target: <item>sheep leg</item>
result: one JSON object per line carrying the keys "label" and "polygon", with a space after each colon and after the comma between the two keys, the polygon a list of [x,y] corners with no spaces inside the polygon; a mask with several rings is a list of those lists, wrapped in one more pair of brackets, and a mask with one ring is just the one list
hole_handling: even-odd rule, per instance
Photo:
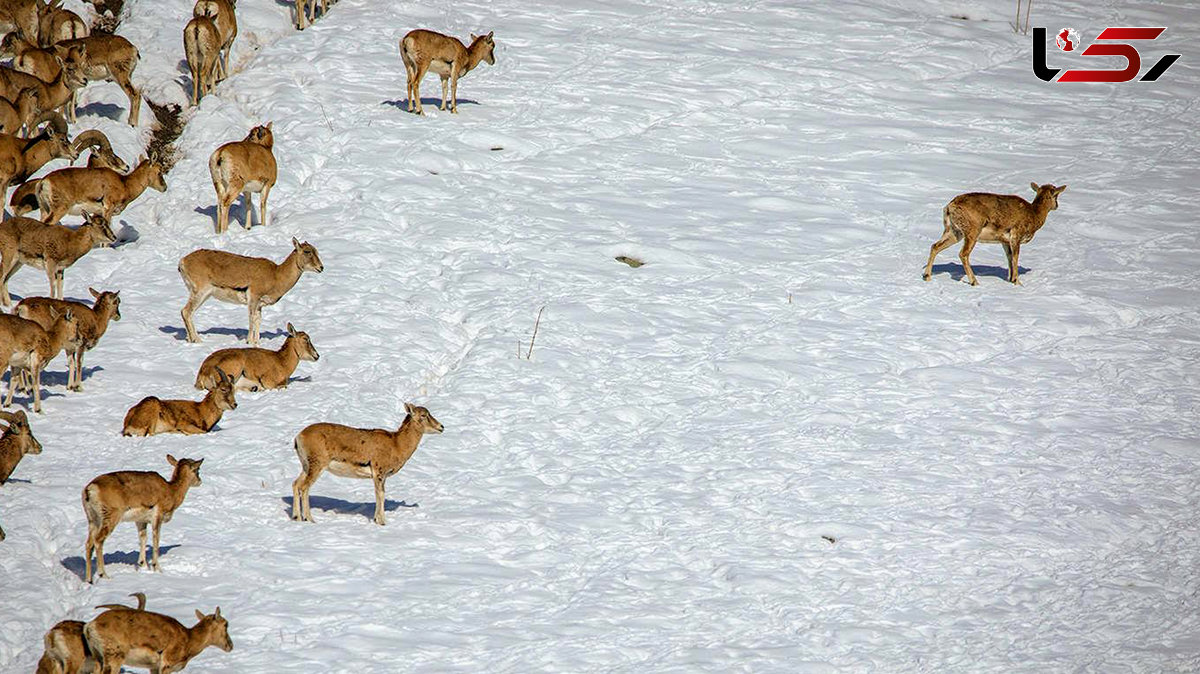
{"label": "sheep leg", "polygon": [[191,71],[192,85],[192,102],[193,106],[199,105],[201,80],[200,75],[200,64],[192,64],[189,59],[189,70]]}
{"label": "sheep leg", "polygon": [[33,408],[35,413],[41,413],[40,376],[44,365],[36,353],[32,357],[33,362],[31,365],[32,377],[33,399]]}
{"label": "sheep leg", "polygon": [[98,531],[89,523],[88,532],[85,544],[85,581],[92,584],[92,558],[95,548],[95,535]]}
{"label": "sheep leg", "polygon": [[294,494],[293,509],[293,518],[302,521],[313,522],[310,503],[310,489],[321,473],[322,469],[311,464],[306,458],[302,458],[302,471],[293,485]]}
{"label": "sheep leg", "polygon": [[451,67],[450,88],[451,86],[451,105],[450,109],[453,114],[457,114],[457,83],[461,70],[457,62],[454,62]]}
{"label": "sheep leg", "polygon": [[145,552],[147,535],[147,522],[143,521],[136,522],[138,533],[138,561],[136,566],[139,570],[143,567],[148,565]]}
{"label": "sheep leg", "polygon": [[69,361],[70,372],[68,389],[74,391],[82,391],[82,369],[83,349],[79,347],[72,355]]}
{"label": "sheep leg", "polygon": [[160,571],[159,558],[160,533],[161,531],[162,517],[161,512],[156,511],[153,521],[153,546],[152,550],[153,566],[154,571]]}
{"label": "sheep leg", "polygon": [[11,407],[13,402],[14,393],[18,385],[19,379],[19,372],[18,368],[14,366],[10,366],[9,369],[10,377],[8,393],[3,406],[6,407]]}
{"label": "sheep leg", "polygon": [[1010,269],[1010,281],[1015,285],[1023,285],[1019,279],[1019,261],[1020,243],[1018,242],[1011,245],[1011,254],[1009,263]]}
{"label": "sheep leg", "polygon": [[310,489],[320,472],[314,474],[307,463],[302,466],[302,471],[293,484],[293,520],[313,522],[310,505],[309,496]]}
{"label": "sheep leg", "polygon": [[374,522],[380,525],[385,525],[384,507],[385,503],[385,482],[386,478],[382,473],[378,466],[372,464],[372,476],[374,484],[376,506],[375,511]]}
{"label": "sheep leg", "polygon": [[21,266],[21,264],[18,259],[16,250],[14,249],[11,256],[4,255],[0,264],[4,267],[2,278],[0,282],[0,299],[5,307],[11,306],[12,302],[11,297],[8,291],[8,282],[11,278]]}
{"label": "sheep leg", "polygon": [[[252,225],[252,216],[251,193],[249,190],[243,190],[242,195],[244,203],[244,228],[247,230],[251,229]],[[261,222],[261,216],[260,218],[260,224]]]}
{"label": "sheep leg", "polygon": [[959,255],[962,264],[967,278],[970,284],[974,286],[979,285],[969,262],[969,255],[976,242],[975,237],[968,235],[964,237],[964,243]]}
{"label": "sheep leg", "polygon": [[141,104],[141,92],[133,86],[131,79],[132,73],[132,69],[127,69],[120,67],[111,71],[113,79],[126,94],[129,99],[129,124],[136,127],[138,122]]}
{"label": "sheep leg", "polygon": [[423,115],[423,108],[420,95],[420,83],[426,73],[428,68],[428,64],[417,64],[416,69],[416,75],[413,82],[413,89],[412,100],[415,101],[416,110],[416,114]]}
{"label": "sheep leg", "polygon": [[932,244],[930,254],[923,275],[924,280],[929,281],[931,277],[934,260],[941,251],[957,242],[959,238],[950,227],[946,227],[945,231],[939,240]]}
{"label": "sheep leg", "polygon": [[406,104],[407,112],[413,113],[414,109],[413,94],[415,70],[402,44],[401,49],[402,60],[406,70]]}
{"label": "sheep leg", "polygon": [[58,285],[58,271],[56,264],[50,260],[45,260],[45,269],[48,279],[50,287],[50,296],[54,299],[62,299]]}
{"label": "sheep leg", "polygon": [[443,76],[440,81],[442,90],[441,101],[439,107],[439,109],[444,111],[447,107],[449,99],[449,77]]}
{"label": "sheep leg", "polygon": [[199,342],[200,339],[192,320],[193,315],[207,300],[213,291],[209,288],[199,291],[194,291],[190,294],[189,299],[181,311],[181,315],[184,322],[187,333],[187,340],[194,343]]}
{"label": "sheep leg", "polygon": [[96,535],[94,545],[96,557],[96,568],[98,577],[108,578],[105,568],[103,548],[105,540],[111,533],[116,524],[115,521],[109,523],[107,515],[102,523]]}
{"label": "sheep leg", "polygon": [[264,227],[267,226],[268,221],[267,212],[267,202],[270,189],[271,189],[271,185],[264,185],[260,194],[260,225]]}

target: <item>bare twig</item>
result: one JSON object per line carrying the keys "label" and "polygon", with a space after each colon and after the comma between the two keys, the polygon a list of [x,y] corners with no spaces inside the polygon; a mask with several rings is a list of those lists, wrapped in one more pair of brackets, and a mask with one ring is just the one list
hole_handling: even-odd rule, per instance
{"label": "bare twig", "polygon": [[531,359],[531,356],[539,325],[541,316],[545,308],[544,304],[539,310],[537,317],[535,321],[535,325],[531,339],[531,342],[526,356],[526,360]]}
{"label": "bare twig", "polygon": [[1028,34],[1030,26],[1030,13],[1032,5],[1033,0],[1028,0],[1026,4],[1026,16],[1023,33],[1024,35]]}
{"label": "bare twig", "polygon": [[334,130],[330,121],[322,104],[318,102],[323,118],[327,126],[332,133],[334,133]]}
{"label": "bare twig", "polygon": [[1017,5],[1015,22],[1013,23],[1014,33],[1020,32],[1021,22],[1020,20],[1022,0],[1017,0]]}

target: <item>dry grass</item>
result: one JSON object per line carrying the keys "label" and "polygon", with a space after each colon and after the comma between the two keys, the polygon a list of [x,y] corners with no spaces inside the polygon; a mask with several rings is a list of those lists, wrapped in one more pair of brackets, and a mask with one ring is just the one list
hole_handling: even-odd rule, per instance
{"label": "dry grass", "polygon": [[645,265],[644,261],[632,257],[621,255],[622,256],[617,256],[613,259],[628,265],[633,268],[635,268]]}
{"label": "dry grass", "polygon": [[116,29],[119,25],[123,8],[124,0],[87,0],[93,7],[97,16],[90,29],[92,34],[114,34]]}
{"label": "dry grass", "polygon": [[156,120],[147,149],[147,156],[163,168],[164,173],[169,172],[178,159],[174,143],[181,134],[184,128],[184,123],[182,119],[182,108],[177,105],[161,105],[146,99],[147,105],[151,108]]}

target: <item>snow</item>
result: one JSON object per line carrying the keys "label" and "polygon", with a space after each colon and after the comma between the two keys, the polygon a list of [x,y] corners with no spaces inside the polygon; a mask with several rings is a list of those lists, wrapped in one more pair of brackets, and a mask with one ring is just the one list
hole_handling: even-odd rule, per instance
{"label": "snow", "polygon": [[[1008,3],[612,1],[407,3],[342,0],[310,30],[294,32],[287,4],[242,0],[233,76],[190,112],[166,194],[148,192],[120,216],[126,244],[90,254],[66,273],[67,296],[85,297],[87,286],[121,290],[123,318],[88,357],[84,393],[67,394],[62,360],[49,368],[43,414],[31,422],[46,451],[25,459],[0,492],[0,671],[31,671],[49,626],[145,590],[150,608],[184,620],[220,604],[236,649],[205,651],[189,669],[208,672],[643,671],[1180,671],[1200,668],[1200,516],[1196,510],[1198,331],[1195,220],[1197,70],[1182,45],[1200,26],[1185,4],[1037,3],[1033,25],[1077,27],[1085,44],[1107,25],[1169,26],[1142,54],[1186,53],[1156,84],[1046,85],[1030,72],[1030,39],[1011,32]],[[321,355],[286,390],[245,394],[210,436],[119,437],[123,413],[145,395],[198,399],[191,381],[205,355],[245,337],[246,309],[211,301],[195,315],[204,343],[183,342],[178,259],[200,246],[283,259],[293,235],[317,245],[325,265],[263,314],[265,346],[279,346],[287,321],[308,332]],[[445,425],[387,485],[388,526],[374,526],[372,484],[325,475],[312,487],[313,525],[289,520],[296,432],[315,421],[395,428],[407,401],[426,406]],[[81,486],[100,473],[124,469],[167,471],[165,453],[205,459],[202,480],[163,530],[162,573],[135,571],[135,528],[123,524],[107,541],[109,579],[83,584]],[[1068,184],[1046,226],[1021,254],[1023,288],[1007,285],[1001,248],[980,244],[971,257],[980,286],[962,284],[956,246],[940,255],[929,284],[919,276],[948,200],[962,191],[1032,194],[1028,182]],[[212,149],[272,120],[280,169],[268,226],[242,230],[240,203],[227,236],[213,235],[214,194],[206,166]],[[437,111],[438,79],[423,81],[426,117],[406,114],[398,38],[416,26],[456,35],[496,31],[496,65],[482,64],[459,83],[460,114]],[[181,33],[192,6],[184,0],[130,0],[120,31],[142,50],[135,78],[150,100],[187,104]],[[142,151],[153,115],[130,130],[118,87],[90,86],[79,128],[101,127],[128,160]],[[45,293],[44,274],[20,271],[9,286],[18,295]],[[545,307],[530,359],[525,354],[539,308]],[[1080,58],[1049,50],[1053,68]],[[622,254],[647,262],[636,270],[612,259]]]}

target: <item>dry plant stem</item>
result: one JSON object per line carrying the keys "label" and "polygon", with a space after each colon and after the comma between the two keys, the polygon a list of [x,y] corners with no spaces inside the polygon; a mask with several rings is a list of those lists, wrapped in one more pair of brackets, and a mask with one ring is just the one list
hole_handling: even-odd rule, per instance
{"label": "dry plant stem", "polygon": [[526,360],[531,359],[532,352],[541,316],[545,308],[544,304],[539,310],[531,339],[531,343],[526,356]]}

